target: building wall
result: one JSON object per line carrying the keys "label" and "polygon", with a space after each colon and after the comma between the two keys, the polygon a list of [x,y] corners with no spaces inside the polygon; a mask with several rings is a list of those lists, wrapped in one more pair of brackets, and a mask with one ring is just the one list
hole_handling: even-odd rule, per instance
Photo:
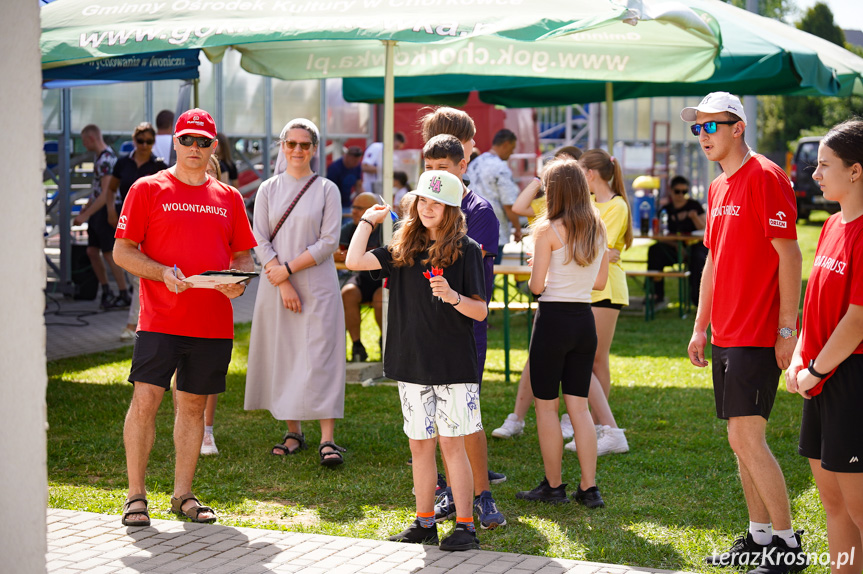
{"label": "building wall", "polygon": [[0,76],[3,80],[0,84],[0,155],[6,167],[2,194],[5,217],[0,230],[0,241],[4,247],[5,278],[0,284],[0,305],[3,320],[0,326],[0,460],[0,505],[4,519],[0,521],[0,555],[5,566],[20,574],[45,573],[47,484],[46,469],[46,387],[44,306],[45,268],[42,246],[44,215],[41,196],[42,150],[42,126],[40,90],[39,5],[33,0],[16,3],[14,17],[0,18]]}

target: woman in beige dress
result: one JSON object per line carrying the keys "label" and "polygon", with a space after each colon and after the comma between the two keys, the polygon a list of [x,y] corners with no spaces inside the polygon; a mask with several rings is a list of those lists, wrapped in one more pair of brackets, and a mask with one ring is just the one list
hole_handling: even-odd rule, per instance
{"label": "woman in beige dress", "polygon": [[[245,399],[245,410],[268,409],[276,419],[287,421],[288,430],[281,443],[271,449],[273,455],[291,455],[306,447],[300,421],[319,420],[321,426],[320,461],[323,466],[336,466],[342,463],[343,448],[334,442],[335,419],[343,418],[346,352],[344,315],[333,255],[338,246],[341,217],[341,202],[338,188],[334,183],[313,173],[309,164],[317,151],[318,133],[316,126],[307,119],[295,119],[287,124],[280,135],[280,151],[287,163],[286,171],[269,179],[260,186],[255,203],[253,229],[257,240],[256,254],[264,266],[265,275],[259,282],[250,342]],[[271,235],[287,209],[311,179],[316,178],[300,198],[272,240]]]}

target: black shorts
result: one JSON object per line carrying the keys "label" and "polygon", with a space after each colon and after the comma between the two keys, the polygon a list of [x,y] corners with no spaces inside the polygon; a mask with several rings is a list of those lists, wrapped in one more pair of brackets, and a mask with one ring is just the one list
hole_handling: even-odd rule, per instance
{"label": "black shorts", "polygon": [[760,416],[768,421],[775,399],[781,371],[776,362],[775,349],[771,347],[737,347],[725,348],[713,345],[712,349],[713,371],[713,382],[717,417],[726,420],[733,417],[750,416]]}
{"label": "black shorts", "polygon": [[586,303],[544,302],[540,300],[536,315],[529,351],[531,386],[535,397],[542,400],[552,400],[558,398],[560,390],[566,395],[587,397],[597,345],[597,339],[594,318],[590,305]]}
{"label": "black shorts", "polygon": [[134,348],[129,382],[143,382],[169,389],[174,371],[177,370],[177,390],[198,395],[218,394],[225,391],[227,370],[231,359],[233,339],[217,339],[190,337],[152,332],[138,331]]}
{"label": "black shorts", "polygon": [[94,213],[88,220],[88,247],[97,247],[104,253],[113,251],[115,229],[108,222],[107,208],[103,207]]}
{"label": "black shorts", "polygon": [[612,303],[610,299],[604,299],[591,304],[592,307],[601,308],[606,308],[615,309],[619,311],[623,309],[624,305],[622,304],[616,304]]}
{"label": "black shorts", "polygon": [[378,280],[372,279],[370,275],[366,272],[361,272],[355,274],[344,283],[348,286],[348,284],[357,286],[361,293],[361,303],[372,303],[374,294],[377,290],[382,287],[383,281],[379,279]]}
{"label": "black shorts", "polygon": [[798,452],[807,458],[820,460],[822,468],[831,472],[852,473],[863,473],[863,426],[860,422],[860,408],[863,402],[863,355],[854,354],[841,363],[831,378],[826,381],[821,393],[809,400],[804,401],[803,412]]}

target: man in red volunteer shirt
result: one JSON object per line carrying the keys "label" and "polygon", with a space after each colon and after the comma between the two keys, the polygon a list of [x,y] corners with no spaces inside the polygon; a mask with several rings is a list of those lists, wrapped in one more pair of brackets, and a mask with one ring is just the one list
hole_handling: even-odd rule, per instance
{"label": "man in red volunteer shirt", "polygon": [[688,352],[692,364],[705,368],[706,327],[712,326],[713,379],[717,417],[727,420],[728,441],[736,456],[750,520],[749,530],[726,552],[707,557],[707,564],[718,566],[756,566],[755,574],[785,574],[807,566],[798,535],[792,529],[789,503],[783,473],[765,441],[765,429],[775,398],[781,370],[788,367],[796,342],[797,313],[801,288],[802,257],[796,238],[796,200],[787,175],[777,165],[750,149],[744,141],[746,115],[740,100],[727,92],[714,92],[705,97],[698,106],[685,108],[681,113],[682,120],[695,123],[692,128],[708,160],[720,162],[723,172],[710,185],[704,244],[710,249],[701,283],[698,310]]}
{"label": "man in red volunteer shirt", "polygon": [[213,289],[195,289],[183,279],[209,270],[254,270],[250,249],[256,245],[240,193],[206,174],[208,163],[217,145],[215,124],[209,113],[195,108],[179,116],[172,141],[177,159],[176,165],[157,174],[139,179],[130,189],[117,226],[114,256],[118,264],[141,279],[141,309],[129,380],[135,387],[124,427],[129,493],[122,513],[124,526],[149,526],[147,509],[145,474],[155,434],[155,417],[164,393],[170,388],[172,374],[177,371],[176,413],[174,435],[176,461],[172,511],[197,522],[214,522],[217,516],[211,508],[201,505],[191,492],[191,488],[204,431],[203,413],[208,395],[224,392],[226,375],[231,356],[233,336],[233,314],[230,300],[244,293],[245,284],[220,285]]}

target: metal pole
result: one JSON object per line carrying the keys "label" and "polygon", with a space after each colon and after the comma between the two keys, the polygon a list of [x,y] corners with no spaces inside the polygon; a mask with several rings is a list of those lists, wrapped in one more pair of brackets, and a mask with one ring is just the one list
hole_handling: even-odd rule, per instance
{"label": "metal pole", "polygon": [[223,64],[220,62],[213,65],[213,75],[215,95],[215,102],[214,119],[221,132],[226,132],[224,125],[224,95],[223,72]]}
{"label": "metal pole", "polygon": [[[394,135],[394,48],[396,43],[392,41],[384,41],[386,57],[385,62],[385,69],[383,135],[382,172],[383,184],[383,196],[388,205],[392,206],[393,202],[393,164],[392,166]],[[384,289],[382,300],[382,339],[381,358],[383,362],[385,351],[385,342],[387,338],[388,323],[387,319],[389,302],[388,289]],[[391,218],[387,217],[383,223],[383,239],[384,245],[391,244],[393,229]]]}
{"label": "metal pole", "polygon": [[63,88],[61,94],[62,132],[59,148],[59,180],[58,191],[60,203],[59,208],[60,269],[59,281],[61,293],[73,295],[74,287],[71,280],[71,185],[70,162],[71,151],[70,147],[71,139],[71,92],[70,88]]}
{"label": "metal pole", "polygon": [[326,159],[327,153],[326,149],[327,135],[327,90],[326,79],[319,79],[320,105],[320,117],[319,121],[320,141],[318,150],[319,156],[319,167],[318,172],[322,175],[326,173]]}
{"label": "metal pole", "polygon": [[265,180],[269,178],[271,174],[271,168],[270,164],[271,158],[270,154],[272,142],[271,128],[272,124],[272,78],[267,75],[264,79],[264,111],[265,115],[264,122],[264,138],[262,158],[263,170],[263,179]]}
{"label": "metal pole", "polygon": [[[758,133],[758,101],[756,96],[752,95],[744,96],[743,104],[747,114],[748,121],[745,132],[745,139],[748,145],[753,149],[757,149]],[[746,10],[760,15],[759,0],[746,0]]]}
{"label": "metal pole", "polygon": [[153,84],[152,80],[145,82],[145,90],[144,97],[145,101],[144,105],[145,109],[145,117],[146,121],[152,124],[154,123],[154,116],[153,109],[154,107]]}
{"label": "metal pole", "polygon": [[605,86],[606,90],[607,126],[607,149],[608,153],[613,155],[614,139],[614,106],[613,85],[611,82],[607,82]]}

